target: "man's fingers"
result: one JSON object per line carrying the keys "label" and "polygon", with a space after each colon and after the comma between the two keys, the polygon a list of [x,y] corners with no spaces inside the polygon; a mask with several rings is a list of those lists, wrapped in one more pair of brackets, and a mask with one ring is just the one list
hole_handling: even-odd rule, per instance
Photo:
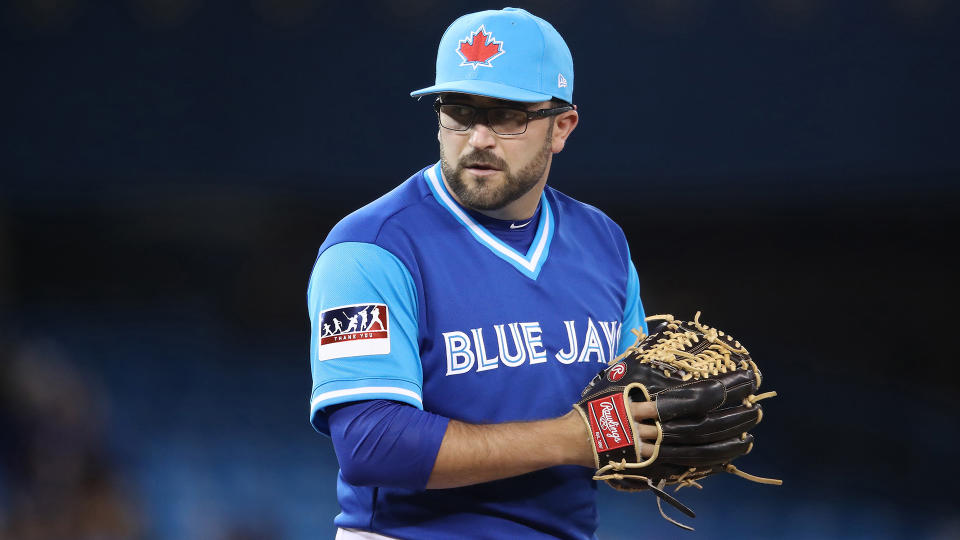
{"label": "man's fingers", "polygon": [[657,410],[655,402],[649,401],[650,402],[630,403],[631,413],[635,420],[642,421],[640,420],[657,419]]}
{"label": "man's fingers", "polygon": [[658,431],[655,426],[645,425],[642,424],[638,426],[638,433],[641,440],[646,441],[655,441],[658,436]]}
{"label": "man's fingers", "polygon": [[[641,456],[648,459],[652,454],[653,450],[653,446],[658,436],[658,431],[656,426],[644,424],[637,425],[637,434],[642,441],[641,446]],[[634,419],[638,421],[643,421],[657,418],[657,410],[655,402],[630,403],[631,413]]]}
{"label": "man's fingers", "polygon": [[651,457],[653,452],[654,446],[654,442],[643,440],[641,446],[641,455],[643,458],[647,458]]}
{"label": "man's fingers", "polygon": [[[653,426],[645,424],[641,424],[637,426],[637,435],[641,438],[640,451],[640,455],[647,458],[653,455],[653,446],[657,439],[657,426]],[[656,419],[657,415],[657,404],[651,401],[645,401],[642,403],[630,403],[630,414],[632,414],[634,419],[639,421]]]}

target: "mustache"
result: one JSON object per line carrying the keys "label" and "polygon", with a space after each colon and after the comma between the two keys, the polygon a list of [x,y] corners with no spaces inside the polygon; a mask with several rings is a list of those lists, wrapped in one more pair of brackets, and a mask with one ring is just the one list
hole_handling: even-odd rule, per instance
{"label": "mustache", "polygon": [[501,170],[507,170],[507,165],[505,161],[489,151],[481,150],[477,150],[461,158],[458,163],[458,167],[462,169],[474,165],[481,165]]}

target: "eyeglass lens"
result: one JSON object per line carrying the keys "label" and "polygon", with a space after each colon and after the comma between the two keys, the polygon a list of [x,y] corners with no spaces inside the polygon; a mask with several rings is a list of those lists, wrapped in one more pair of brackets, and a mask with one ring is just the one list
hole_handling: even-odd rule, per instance
{"label": "eyeglass lens", "polygon": [[[525,132],[527,123],[527,115],[525,111],[508,108],[491,108],[482,109],[485,113],[487,125],[496,133],[502,135],[513,135]],[[440,104],[439,117],[441,126],[451,130],[464,131],[470,128],[474,123],[479,112],[475,107],[455,104]]]}

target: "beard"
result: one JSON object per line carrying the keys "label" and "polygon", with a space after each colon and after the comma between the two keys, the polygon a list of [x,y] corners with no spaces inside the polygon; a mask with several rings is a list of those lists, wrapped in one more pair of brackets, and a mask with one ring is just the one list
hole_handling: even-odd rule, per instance
{"label": "beard", "polygon": [[[446,158],[442,140],[440,138],[441,169],[450,188],[462,205],[475,210],[498,210],[518,199],[533,189],[543,176],[547,168],[552,153],[551,146],[553,127],[551,122],[542,148],[534,158],[513,174],[508,164],[489,150],[476,150],[460,158],[454,167]],[[499,170],[504,176],[503,182],[495,187],[488,178],[476,179],[472,185],[464,179],[466,165],[478,163],[486,164]]]}

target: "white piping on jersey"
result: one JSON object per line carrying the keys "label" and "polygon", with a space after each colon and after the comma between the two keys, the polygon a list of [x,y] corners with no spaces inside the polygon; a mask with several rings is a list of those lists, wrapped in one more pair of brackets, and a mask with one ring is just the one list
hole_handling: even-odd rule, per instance
{"label": "white piping on jersey", "polygon": [[369,531],[345,528],[339,528],[334,540],[398,540],[394,537],[390,537]]}
{"label": "white piping on jersey", "polygon": [[535,279],[539,273],[539,269],[543,262],[541,259],[547,246],[548,241],[552,235],[553,218],[551,209],[545,195],[541,194],[543,221],[537,236],[535,248],[527,259],[514,249],[489,233],[486,229],[474,220],[459,207],[451,198],[437,173],[439,163],[425,172],[432,186],[435,194],[443,205],[480,241],[496,253],[520,266],[528,276]]}
{"label": "white piping on jersey", "polygon": [[361,387],[349,389],[337,390],[326,392],[317,396],[311,400],[311,410],[316,409],[319,404],[330,399],[365,394],[390,394],[406,396],[413,399],[422,406],[422,399],[419,394],[406,389],[394,387]]}

